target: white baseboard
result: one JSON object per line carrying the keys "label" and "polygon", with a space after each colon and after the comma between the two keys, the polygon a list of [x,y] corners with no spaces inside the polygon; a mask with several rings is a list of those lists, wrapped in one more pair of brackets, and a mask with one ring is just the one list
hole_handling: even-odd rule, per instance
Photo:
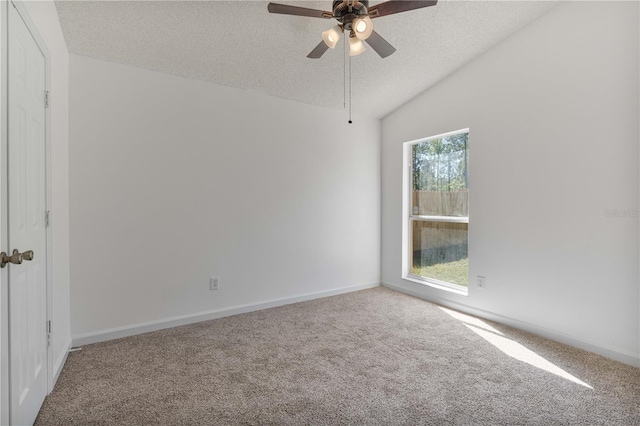
{"label": "white baseboard", "polygon": [[69,352],[72,345],[72,341],[70,337],[65,345],[65,349],[63,350],[53,366],[53,374],[51,387],[49,390],[49,394],[53,390],[63,368],[66,362]]}
{"label": "white baseboard", "polygon": [[249,304],[241,305],[181,316],[174,317],[105,330],[78,335],[73,337],[72,341],[74,347],[86,345],[144,333],[204,321],[271,308],[299,302],[332,296],[381,286],[379,282],[367,284],[351,286],[290,297]]}
{"label": "white baseboard", "polygon": [[516,319],[487,311],[444,299],[429,297],[419,292],[415,291],[393,284],[383,282],[381,285],[388,288],[446,307],[468,314],[512,327],[562,343],[571,346],[589,351],[636,367],[640,367],[640,354],[636,354],[623,350],[617,348],[613,348],[576,338],[567,334]]}

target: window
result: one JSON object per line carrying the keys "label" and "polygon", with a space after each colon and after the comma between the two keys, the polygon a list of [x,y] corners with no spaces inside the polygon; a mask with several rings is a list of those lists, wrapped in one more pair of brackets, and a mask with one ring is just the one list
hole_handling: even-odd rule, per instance
{"label": "window", "polygon": [[468,283],[468,229],[469,225],[468,144],[468,129],[465,129],[404,144],[404,162],[403,273],[403,278],[465,294]]}

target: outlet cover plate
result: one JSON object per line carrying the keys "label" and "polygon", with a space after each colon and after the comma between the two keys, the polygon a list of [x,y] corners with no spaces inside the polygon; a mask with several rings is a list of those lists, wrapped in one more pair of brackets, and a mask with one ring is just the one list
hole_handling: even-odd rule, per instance
{"label": "outlet cover plate", "polygon": [[210,280],[210,290],[214,291],[219,289],[219,278],[217,277],[211,277]]}
{"label": "outlet cover plate", "polygon": [[485,289],[485,284],[486,284],[484,276],[477,276],[477,287],[483,289]]}

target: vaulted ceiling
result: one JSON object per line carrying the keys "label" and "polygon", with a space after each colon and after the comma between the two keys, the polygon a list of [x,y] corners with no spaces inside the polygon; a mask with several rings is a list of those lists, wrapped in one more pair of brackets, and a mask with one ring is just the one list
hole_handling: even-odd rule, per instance
{"label": "vaulted ceiling", "polygon": [[[309,59],[305,56],[321,41],[321,32],[336,24],[333,20],[271,14],[267,12],[268,1],[55,1],[68,48],[71,53],[243,89],[304,103],[342,110],[345,104],[345,70],[349,63],[341,40],[336,49],[327,51],[321,59]],[[554,7],[557,2],[537,1],[441,1],[435,6],[375,19],[374,28],[398,50],[383,60],[369,47],[364,54],[351,58],[353,114],[381,118]],[[330,11],[332,1],[276,1],[282,3]],[[380,3],[372,0],[369,5]]]}

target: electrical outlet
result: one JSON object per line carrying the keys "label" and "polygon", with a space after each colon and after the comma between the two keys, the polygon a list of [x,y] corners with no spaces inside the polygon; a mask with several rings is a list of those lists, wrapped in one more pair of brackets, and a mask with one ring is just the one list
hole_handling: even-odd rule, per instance
{"label": "electrical outlet", "polygon": [[477,287],[483,289],[485,288],[485,277],[483,276],[477,276]]}
{"label": "electrical outlet", "polygon": [[210,280],[210,290],[218,290],[219,288],[219,278],[217,277],[211,277]]}

